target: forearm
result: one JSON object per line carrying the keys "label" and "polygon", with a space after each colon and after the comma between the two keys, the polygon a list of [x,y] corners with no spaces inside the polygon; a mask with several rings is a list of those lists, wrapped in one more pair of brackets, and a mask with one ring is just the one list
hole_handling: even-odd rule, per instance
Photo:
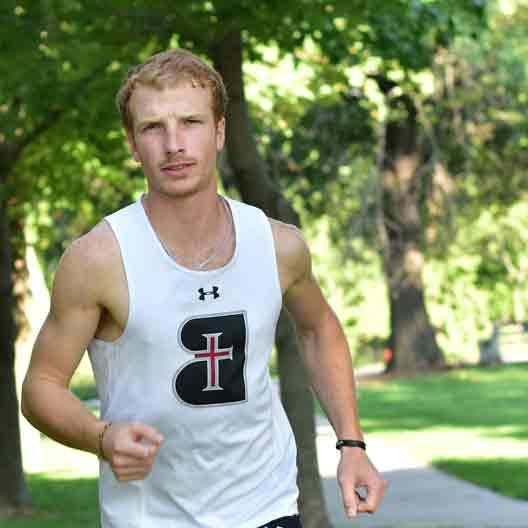
{"label": "forearm", "polygon": [[340,325],[334,314],[329,312],[318,328],[310,331],[299,332],[302,348],[303,357],[312,386],[336,433],[339,438],[363,439],[358,413],[355,382],[350,352],[344,335]]}
{"label": "forearm", "polygon": [[97,419],[90,411],[68,388],[49,380],[40,378],[36,375],[28,374],[23,384],[21,405],[23,414],[31,424],[51,438],[67,446],[97,454],[98,450],[98,436],[105,424]]}

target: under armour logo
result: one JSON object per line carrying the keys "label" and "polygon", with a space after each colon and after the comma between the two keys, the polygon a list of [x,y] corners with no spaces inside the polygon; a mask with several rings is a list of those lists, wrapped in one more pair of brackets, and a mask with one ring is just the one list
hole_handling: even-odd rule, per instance
{"label": "under armour logo", "polygon": [[204,301],[205,301],[206,296],[211,295],[212,295],[214,299],[217,299],[221,295],[217,292],[219,291],[219,287],[217,286],[213,286],[211,291],[206,291],[202,288],[198,289],[199,296],[199,300]]}

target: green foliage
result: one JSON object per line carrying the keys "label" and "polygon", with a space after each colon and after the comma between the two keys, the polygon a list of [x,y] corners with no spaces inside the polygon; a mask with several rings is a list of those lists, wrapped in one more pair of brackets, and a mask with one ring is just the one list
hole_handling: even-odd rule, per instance
{"label": "green foliage", "polygon": [[476,286],[476,273],[478,262],[478,256],[467,255],[466,249],[455,242],[451,248],[448,257],[441,260],[432,260],[426,264],[424,272],[424,279],[428,309],[438,342],[445,354],[447,361],[452,363],[467,362],[477,362],[479,358],[478,341],[484,338],[488,338],[491,333],[489,322],[491,318],[486,292]]}
{"label": "green foliage", "polygon": [[[526,254],[526,248],[528,244],[528,204],[521,202],[512,206],[505,211],[498,215],[496,209],[490,208],[483,212],[476,223],[473,237],[468,241],[473,243],[473,251],[481,256],[477,269],[476,284],[489,292],[490,302],[493,309],[493,315],[495,319],[503,318],[513,320],[519,320],[519,313],[524,314],[528,305],[524,287],[528,278],[528,262]],[[516,292],[520,293],[521,297],[514,298]]]}
{"label": "green foliage", "polygon": [[130,201],[143,187],[141,174],[130,162],[113,99],[128,63],[137,61],[140,54],[154,39],[131,39],[131,25],[107,14],[107,6],[98,11],[95,7],[67,1],[45,3],[27,0],[0,12],[6,29],[2,34],[2,46],[6,58],[0,66],[0,110],[6,123],[0,141],[21,148],[23,154],[14,168],[8,166],[6,193],[23,206],[25,222],[30,231],[30,241],[35,243],[43,256],[48,271],[54,269],[57,259],[71,239],[87,231],[105,214]]}
{"label": "green foliage", "polygon": [[[346,24],[347,31],[343,31],[348,41],[343,49],[352,52],[348,58],[338,48],[335,38],[321,40],[323,49],[338,58],[360,63],[371,57],[379,57],[388,63],[397,63],[402,69],[418,71],[431,66],[436,49],[450,45],[460,33],[475,34],[478,27],[485,25],[485,1],[476,0],[472,1],[456,2],[452,0],[437,0],[412,2],[405,0],[390,1],[377,0],[367,2],[362,12],[362,20],[355,24]],[[355,12],[356,6],[345,0],[337,3],[336,13],[342,13],[346,16]]]}
{"label": "green foliage", "polygon": [[[473,347],[488,318],[511,310],[512,289],[519,282],[505,271],[506,261],[488,241],[491,234],[478,222],[481,207],[498,200],[507,206],[515,201],[526,182],[524,167],[528,127],[522,111],[526,98],[526,47],[521,45],[527,8],[520,7],[511,18],[492,9],[491,30],[485,30],[485,2],[444,0],[411,2],[302,0],[297,2],[212,0],[180,2],[177,9],[165,0],[123,2],[5,1],[0,9],[4,30],[0,38],[5,60],[0,65],[0,141],[24,146],[23,155],[10,175],[7,196],[16,196],[31,235],[51,271],[68,241],[90,229],[99,218],[135,198],[143,189],[141,172],[130,162],[112,99],[128,66],[171,43],[188,46],[205,55],[225,34],[242,27],[247,57],[248,93],[253,89],[252,112],[261,148],[276,179],[313,233],[325,232],[333,245],[316,252],[323,286],[339,307],[354,349],[384,337],[387,317],[381,316],[376,333],[361,315],[361,303],[381,279],[375,241],[379,203],[376,163],[380,124],[384,117],[379,91],[369,75],[383,73],[416,96],[442,150],[437,158],[446,162],[453,175],[465,174],[452,197],[456,216],[463,210],[463,220],[483,235],[467,246],[461,233],[453,261],[443,263],[444,247],[429,252],[440,259],[430,265],[428,283],[436,285],[429,293],[433,318],[450,350]],[[415,73],[445,74],[451,65],[460,81],[432,100]],[[437,239],[452,240],[442,223],[445,210],[441,203],[429,220]],[[438,67],[438,50],[446,48],[457,60],[444,69]],[[507,247],[508,259],[518,254],[522,236]],[[462,134],[452,133],[455,117],[461,117]],[[375,304],[385,303],[382,288]]]}

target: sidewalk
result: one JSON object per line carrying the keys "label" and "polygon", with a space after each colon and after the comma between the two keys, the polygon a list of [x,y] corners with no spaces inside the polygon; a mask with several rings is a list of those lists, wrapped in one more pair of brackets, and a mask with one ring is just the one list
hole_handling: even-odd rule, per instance
{"label": "sidewalk", "polygon": [[339,454],[335,448],[335,435],[327,422],[321,418],[317,425],[317,446],[319,466],[329,513],[334,528],[356,527],[361,528],[528,528],[528,501],[521,501],[501,496],[477,486],[447,475],[412,458],[409,454],[382,444],[373,437],[369,438],[368,447],[369,457],[390,483],[382,507],[375,515],[362,514],[354,520],[348,520],[344,513],[339,489],[335,478]]}

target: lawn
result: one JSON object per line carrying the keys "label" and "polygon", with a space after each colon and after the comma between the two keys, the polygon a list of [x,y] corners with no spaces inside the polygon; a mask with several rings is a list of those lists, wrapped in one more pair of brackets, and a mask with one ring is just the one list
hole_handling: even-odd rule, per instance
{"label": "lawn", "polygon": [[471,368],[457,369],[446,372],[384,381],[378,380],[359,384],[359,400],[363,427],[367,435],[372,434],[452,474],[507,495],[528,500],[528,482],[526,478],[528,463],[528,363],[491,368]]}
{"label": "lawn", "polygon": [[[363,427],[367,435],[375,435],[391,445],[400,447],[415,456],[461,478],[510,496],[528,500],[528,482],[523,476],[528,468],[528,364],[507,364],[496,368],[469,367],[438,373],[421,374],[411,378],[379,379],[359,382],[359,403]],[[95,397],[95,391],[90,367],[86,361],[75,376],[71,387],[79,397]]]}
{"label": "lawn", "polygon": [[95,477],[74,478],[56,473],[49,473],[29,475],[28,481],[37,515],[8,520],[0,521],[0,528],[94,528],[99,525],[99,517],[97,503],[97,482]]}
{"label": "lawn", "polygon": [[[506,495],[528,500],[528,405],[528,364],[485,369],[473,368],[458,369],[447,372],[386,380],[359,381],[359,402],[363,426],[367,436],[374,436],[448,472]],[[94,456],[66,448],[46,439],[41,442],[41,472],[27,475],[37,514],[33,517],[0,522],[0,528],[75,528],[94,527],[98,525],[97,497],[96,484],[97,462]],[[92,395],[91,381],[85,376],[80,376],[74,385],[74,390]]]}

